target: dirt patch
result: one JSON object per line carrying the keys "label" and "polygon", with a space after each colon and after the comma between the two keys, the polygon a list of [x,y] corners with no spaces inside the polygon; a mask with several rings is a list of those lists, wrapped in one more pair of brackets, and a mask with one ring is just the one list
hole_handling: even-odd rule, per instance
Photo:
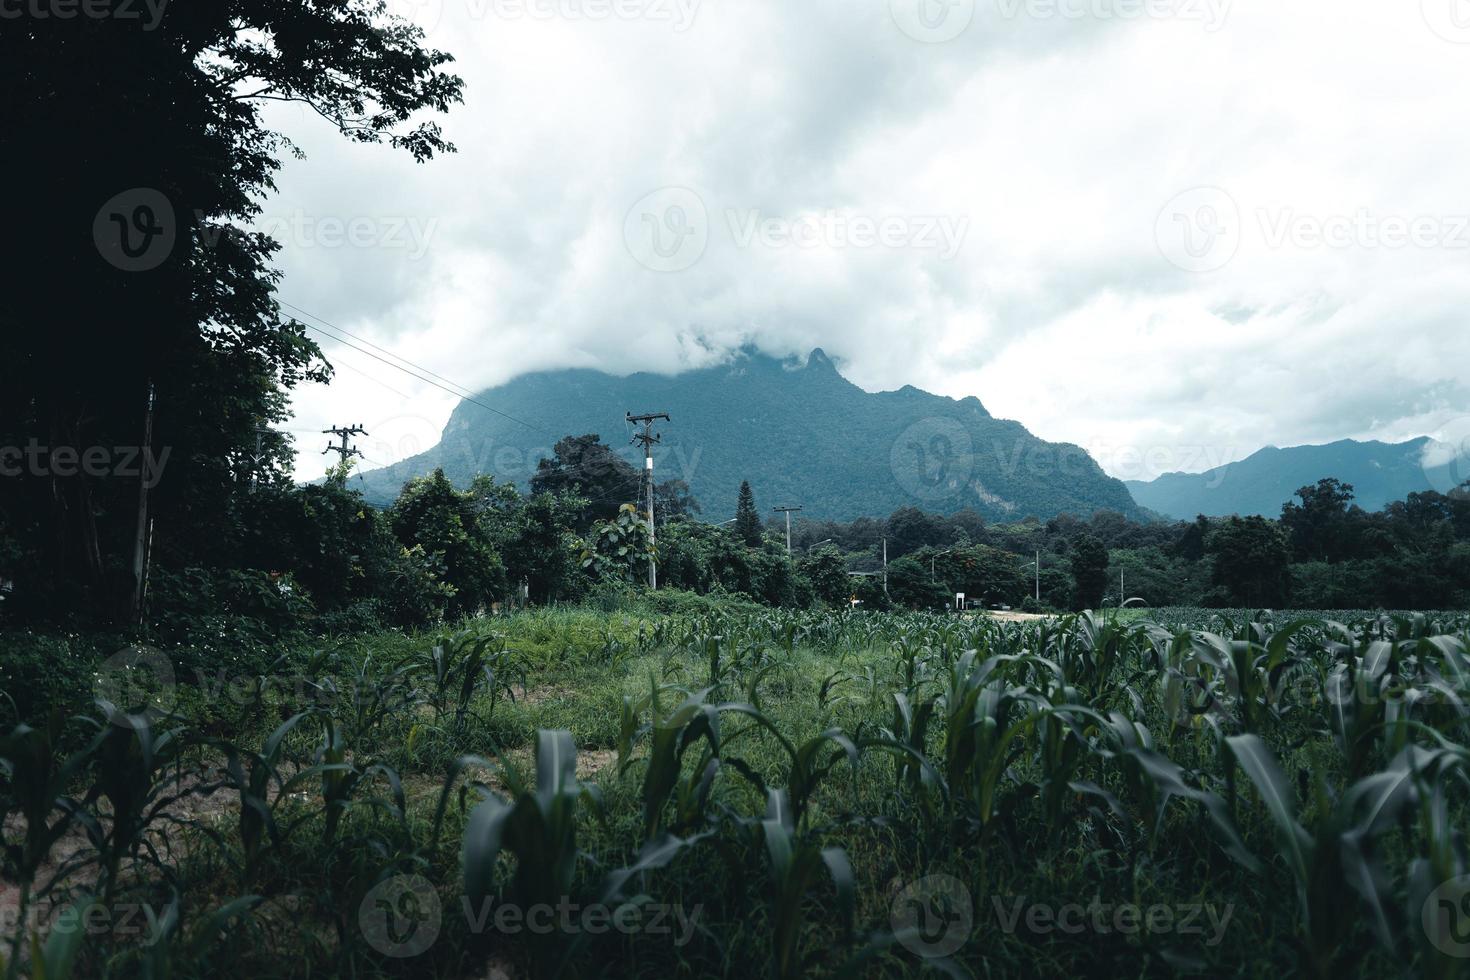
{"label": "dirt patch", "polygon": [[1011,611],[987,611],[986,615],[1002,622],[1028,622],[1053,618],[1044,614],[1035,614]]}
{"label": "dirt patch", "polygon": [[618,754],[616,750],[606,749],[591,749],[579,751],[577,762],[577,775],[579,779],[590,779],[602,771],[616,765]]}
{"label": "dirt patch", "polygon": [[525,706],[535,706],[549,701],[563,699],[571,693],[570,689],[551,685],[538,686],[530,689],[523,685],[513,696],[516,703]]}

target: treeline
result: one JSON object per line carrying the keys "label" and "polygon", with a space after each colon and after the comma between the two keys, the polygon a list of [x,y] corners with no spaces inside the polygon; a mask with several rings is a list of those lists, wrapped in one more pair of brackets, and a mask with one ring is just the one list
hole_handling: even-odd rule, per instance
{"label": "treeline", "polygon": [[[1374,513],[1355,506],[1352,486],[1330,478],[1300,489],[1276,521],[1260,517],[1198,518],[1193,522],[1137,522],[1104,510],[1085,520],[1070,516],[989,526],[973,511],[942,517],[906,507],[883,519],[863,519],[849,523],[801,522],[792,534],[795,549],[832,546],[840,549],[854,568],[879,568],[886,539],[890,598],[907,605],[939,605],[963,591],[968,598],[1029,609],[1094,608],[1137,598],[1152,606],[1444,609],[1470,606],[1470,484],[1449,493],[1419,492]],[[1036,599],[1038,552],[1040,600]]]}
{"label": "treeline", "polygon": [[[1330,479],[1302,488],[1276,521],[1258,517],[1141,523],[1114,512],[991,525],[971,510],[943,516],[905,507],[882,519],[795,522],[788,555],[784,522],[764,519],[748,484],[741,487],[734,520],[709,524],[681,481],[655,487],[656,537],[639,500],[639,473],[593,435],[564,438],[539,465],[527,492],[484,475],[459,488],[440,471],[408,482],[390,507],[369,506],[346,465],[312,486],[283,479],[240,481],[208,524],[170,526],[151,558],[144,620],[160,639],[304,629],[338,633],[424,625],[510,606],[622,598],[646,590],[650,562],[655,560],[662,602],[687,594],[779,606],[947,607],[962,592],[970,603],[1042,611],[1103,607],[1137,599],[1150,606],[1353,608],[1455,608],[1470,605],[1470,489],[1416,494],[1375,514],[1354,506],[1352,487]],[[40,556],[46,540],[12,532],[0,534],[0,615],[8,625],[98,626],[99,612],[51,589]]]}

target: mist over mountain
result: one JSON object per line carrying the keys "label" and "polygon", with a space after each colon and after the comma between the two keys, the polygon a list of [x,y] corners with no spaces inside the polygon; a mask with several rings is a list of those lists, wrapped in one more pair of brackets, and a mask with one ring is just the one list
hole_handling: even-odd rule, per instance
{"label": "mist over mountain", "polygon": [[970,507],[995,522],[1068,513],[1085,516],[1103,508],[1142,517],[1123,482],[1109,477],[1081,447],[1042,441],[1017,422],[992,417],[977,398],[952,399],[909,387],[872,394],[847,381],[819,348],[803,362],[784,361],[747,349],[721,365],[670,376],[644,373],[620,377],[589,369],[554,370],[523,375],[457,406],[435,447],[391,466],[362,473],[361,487],[371,502],[390,503],[407,479],[441,468],[459,485],[484,472],[526,488],[537,464],[562,436],[594,433],[642,469],[624,413],[668,412],[672,421],[656,426],[663,439],[654,452],[656,480],[684,479],[704,507],[704,520],[720,521],[733,515],[740,481],[749,479],[763,512],[780,505],[801,506],[806,517],[838,520],[885,516],[904,505],[942,514]]}
{"label": "mist over mountain", "polygon": [[1324,445],[1263,448],[1245,459],[1201,473],[1167,473],[1151,481],[1128,481],[1127,485],[1139,505],[1170,517],[1189,520],[1200,514],[1215,517],[1237,514],[1276,517],[1297,489],[1329,477],[1354,485],[1357,505],[1372,512],[1411,493],[1434,489],[1446,493],[1470,477],[1464,458],[1429,451],[1441,448],[1426,437],[1401,443],[1343,440]]}

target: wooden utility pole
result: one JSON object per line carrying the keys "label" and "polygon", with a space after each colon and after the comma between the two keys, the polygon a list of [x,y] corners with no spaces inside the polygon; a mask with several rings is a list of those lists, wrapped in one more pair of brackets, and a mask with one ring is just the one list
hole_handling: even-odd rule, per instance
{"label": "wooden utility pole", "polygon": [[250,483],[250,492],[254,493],[257,486],[258,469],[261,461],[264,435],[268,433],[275,433],[275,429],[257,424],[254,428],[255,442],[255,449],[251,464]]}
{"label": "wooden utility pole", "polygon": [[148,513],[149,468],[145,463],[151,453],[153,417],[155,400],[154,386],[150,378],[146,383],[146,396],[142,446],[139,455],[144,462],[140,464],[140,479],[134,544],[133,571],[135,580],[130,612],[135,622],[142,621],[147,575],[147,556],[151,525]]}
{"label": "wooden utility pole", "polygon": [[882,567],[883,589],[886,597],[888,594],[888,564],[886,536],[882,540],[883,563]]}
{"label": "wooden utility pole", "polygon": [[348,438],[352,436],[369,434],[361,426],[356,424],[349,428],[339,427],[333,427],[323,431],[323,433],[340,437],[341,441],[340,447],[329,442],[327,446],[322,453],[337,452],[339,456],[339,462],[344,462],[353,456],[362,457],[363,455],[355,446],[349,447]]}
{"label": "wooden utility pole", "polygon": [[[654,490],[652,445],[661,441],[661,436],[653,434],[651,427],[655,420],[671,421],[667,413],[651,413],[635,415],[628,411],[625,419],[630,423],[637,423],[643,425],[643,431],[635,435],[633,441],[643,444],[645,452],[645,466],[644,471],[647,482],[647,508],[651,549],[656,548],[656,538],[654,504]],[[656,552],[650,556],[649,567],[649,586],[652,591],[657,589]]]}
{"label": "wooden utility pole", "polygon": [[784,513],[786,518],[786,545],[789,556],[791,552],[791,513],[803,511],[801,506],[795,507],[779,507],[773,508],[774,512],[779,513]]}

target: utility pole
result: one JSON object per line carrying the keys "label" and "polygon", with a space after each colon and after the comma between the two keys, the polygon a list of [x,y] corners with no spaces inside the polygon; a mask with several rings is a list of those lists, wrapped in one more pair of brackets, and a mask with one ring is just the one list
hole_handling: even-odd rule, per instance
{"label": "utility pole", "polygon": [[886,597],[888,594],[888,563],[886,537],[882,538],[882,553],[883,563],[882,567],[883,589]]}
{"label": "utility pole", "polygon": [[1039,581],[1040,563],[1040,554],[1039,549],[1036,551],[1035,574],[1035,599],[1038,604],[1040,603],[1040,585]]}
{"label": "utility pole", "polygon": [[357,435],[368,435],[367,431],[359,425],[354,425],[350,428],[338,427],[333,427],[323,431],[323,434],[335,435],[340,437],[341,445],[337,446],[329,442],[323,453],[334,452],[339,453],[339,461],[344,462],[353,456],[362,457],[362,453],[354,446],[348,447],[348,438]]}
{"label": "utility pole", "polygon": [[254,493],[257,487],[258,469],[261,460],[263,436],[268,433],[274,434],[276,430],[265,426],[258,425],[254,427],[255,441],[255,450],[252,459],[252,464],[250,478],[250,492]]}
{"label": "utility pole", "polygon": [[786,518],[786,545],[789,556],[791,552],[791,513],[803,511],[801,506],[795,507],[779,507],[773,508],[774,512],[780,513],[784,513]]}
{"label": "utility pole", "polygon": [[[640,423],[643,427],[643,431],[635,435],[633,441],[641,443],[645,451],[645,473],[647,481],[647,504],[651,549],[656,545],[655,517],[654,512],[654,483],[653,474],[654,464],[651,449],[652,445],[661,441],[661,436],[652,433],[651,426],[655,420],[671,421],[667,413],[652,413],[637,415],[628,412],[625,419],[630,423]],[[649,586],[651,590],[657,590],[656,551],[654,556],[650,556],[649,569]]]}
{"label": "utility pole", "polygon": [[[143,614],[143,604],[146,592],[148,545],[151,538],[151,521],[148,514],[149,471],[147,466],[140,466],[140,478],[134,546],[133,571],[135,580],[131,606],[131,612],[136,622],[141,622]],[[142,449],[140,455],[145,461],[151,450],[155,392],[151,378],[145,382],[146,394]]]}

